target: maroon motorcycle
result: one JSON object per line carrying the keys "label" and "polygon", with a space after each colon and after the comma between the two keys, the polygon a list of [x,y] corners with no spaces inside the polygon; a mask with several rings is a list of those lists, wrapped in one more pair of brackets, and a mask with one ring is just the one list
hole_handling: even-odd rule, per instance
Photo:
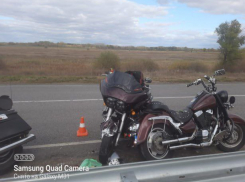
{"label": "maroon motorcycle", "polygon": [[228,102],[228,92],[224,90],[217,92],[215,75],[216,76],[225,74],[225,70],[217,70],[213,76],[209,77],[205,75],[204,78],[208,80],[209,85],[206,85],[202,79],[198,79],[192,83],[187,85],[187,87],[194,85],[202,84],[205,90],[197,94],[187,107],[181,111],[175,111],[170,109],[162,103],[157,101],[152,101],[152,97],[150,93],[150,87],[144,83],[151,80],[144,80],[143,75],[139,72],[129,72],[123,73],[117,71],[107,76],[105,80],[102,80],[100,89],[106,106],[102,114],[104,121],[101,125],[102,137],[102,141],[99,154],[100,161],[104,164],[106,163],[113,150],[113,147],[117,146],[120,138],[127,138],[134,145],[139,145],[140,150],[146,160],[164,159],[170,156],[172,150],[189,147],[195,147],[200,148],[215,145],[221,150],[227,152],[237,151],[244,146],[245,138],[244,134],[245,130],[245,121],[240,117],[236,115],[228,113],[227,110],[231,109],[235,101],[235,97],[231,96]]}

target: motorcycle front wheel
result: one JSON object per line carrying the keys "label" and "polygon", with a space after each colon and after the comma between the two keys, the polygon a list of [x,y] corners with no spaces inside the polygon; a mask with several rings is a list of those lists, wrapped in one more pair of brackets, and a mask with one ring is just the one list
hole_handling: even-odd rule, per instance
{"label": "motorcycle front wheel", "polygon": [[106,165],[108,161],[108,158],[112,155],[114,147],[114,142],[115,136],[113,136],[109,137],[104,135],[102,139],[99,153],[99,161],[104,165]]}
{"label": "motorcycle front wheel", "polygon": [[234,129],[232,134],[230,138],[226,140],[221,141],[216,147],[222,151],[227,152],[232,152],[240,150],[244,145],[245,143],[245,127],[244,125],[234,124]]}
{"label": "motorcycle front wheel", "polygon": [[14,155],[18,153],[22,153],[23,147],[21,146],[6,152],[2,154],[0,154],[0,175],[4,174],[10,170],[13,169],[12,167],[16,162],[14,158]]}
{"label": "motorcycle front wheel", "polygon": [[148,132],[147,139],[140,145],[140,149],[141,153],[146,160],[158,160],[167,158],[172,157],[173,153],[174,152],[169,150],[169,146],[163,145],[162,146],[162,141],[167,140],[169,139],[165,138],[164,137],[163,132],[170,136],[171,134],[171,129],[167,126],[165,126],[165,131],[164,129],[164,125],[162,124],[156,124],[153,128],[153,129]]}

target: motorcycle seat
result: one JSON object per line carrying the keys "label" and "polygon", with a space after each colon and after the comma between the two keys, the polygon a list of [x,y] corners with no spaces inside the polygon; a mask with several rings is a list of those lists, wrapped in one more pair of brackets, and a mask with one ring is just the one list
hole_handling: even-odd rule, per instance
{"label": "motorcycle seat", "polygon": [[175,122],[182,123],[186,123],[186,122],[190,121],[190,120],[193,116],[193,111],[191,109],[187,108],[183,109],[185,110],[178,111],[170,110],[170,114],[174,120]]}
{"label": "motorcycle seat", "polygon": [[162,103],[158,101],[154,101],[150,103],[144,111],[146,113],[159,114],[163,112],[164,111],[168,113],[170,112],[169,108],[167,107],[169,106],[167,106]]}
{"label": "motorcycle seat", "polygon": [[178,111],[170,110],[167,105],[164,104],[158,101],[154,101],[150,104],[149,104],[147,108],[144,112],[148,113],[157,114],[161,113],[163,111],[167,113],[173,118],[174,122],[179,123],[185,123],[189,121],[193,116],[193,111],[191,109],[187,108],[181,111]]}

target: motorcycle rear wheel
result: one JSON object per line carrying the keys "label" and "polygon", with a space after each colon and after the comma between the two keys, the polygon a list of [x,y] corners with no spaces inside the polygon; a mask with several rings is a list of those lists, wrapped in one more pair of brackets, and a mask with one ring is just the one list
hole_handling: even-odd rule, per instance
{"label": "motorcycle rear wheel", "polygon": [[[151,141],[151,135],[154,135],[153,131],[154,132],[162,131],[164,128],[164,124],[158,124],[154,125],[153,129],[148,132],[147,139],[140,145],[140,149],[141,153],[146,160],[159,160],[168,158],[172,157],[173,153],[174,152],[169,150],[169,146],[164,146],[160,143],[164,140],[167,140],[163,138],[162,138],[160,134],[159,135],[154,137],[155,141],[154,140],[150,146],[149,143],[150,139]],[[171,129],[167,126],[165,126],[165,132],[170,135],[171,135]]]}
{"label": "motorcycle rear wheel", "polygon": [[112,155],[114,147],[114,142],[115,136],[107,137],[109,136],[103,136],[101,143],[99,154],[99,161],[104,165],[106,165],[108,161],[108,158]]}
{"label": "motorcycle rear wheel", "polygon": [[243,125],[235,124],[234,126],[234,130],[232,134],[231,138],[227,139],[229,140],[224,140],[220,142],[216,147],[222,151],[227,152],[232,152],[240,150],[244,145],[245,143],[245,126]]}

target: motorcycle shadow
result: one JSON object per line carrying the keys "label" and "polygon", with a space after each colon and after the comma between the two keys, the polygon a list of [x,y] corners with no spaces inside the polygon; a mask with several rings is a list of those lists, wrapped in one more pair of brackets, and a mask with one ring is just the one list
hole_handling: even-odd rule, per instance
{"label": "motorcycle shadow", "polygon": [[[141,154],[138,146],[130,147],[129,147],[127,142],[123,141],[122,140],[119,144],[119,145],[115,150],[119,156],[123,161],[125,163],[137,162],[144,161],[144,160]],[[223,153],[223,152],[219,150],[214,146],[209,146],[211,147],[200,148],[202,149],[192,148],[184,148],[173,151],[173,157],[171,158],[190,157],[190,156],[207,155],[214,154]]]}

